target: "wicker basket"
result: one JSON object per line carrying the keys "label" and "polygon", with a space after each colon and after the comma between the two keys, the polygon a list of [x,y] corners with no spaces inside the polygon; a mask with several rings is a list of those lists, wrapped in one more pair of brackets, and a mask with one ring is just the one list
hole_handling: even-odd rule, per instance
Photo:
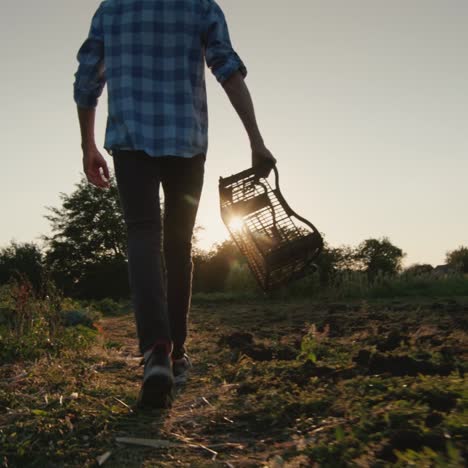
{"label": "wicker basket", "polygon": [[323,248],[323,238],[313,224],[296,214],[289,206],[280,192],[278,170],[274,165],[275,188],[271,187],[266,178],[259,175],[257,170],[251,168],[229,177],[219,179],[219,186],[221,217],[235,243],[246,258],[249,266],[260,286],[266,292],[306,275],[314,267],[313,263]]}

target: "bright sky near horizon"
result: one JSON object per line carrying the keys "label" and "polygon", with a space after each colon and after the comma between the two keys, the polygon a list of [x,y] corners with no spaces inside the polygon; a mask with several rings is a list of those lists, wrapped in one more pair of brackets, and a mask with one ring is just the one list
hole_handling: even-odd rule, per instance
{"label": "bright sky near horizon", "polygon": [[[292,208],[313,222],[332,246],[355,245],[367,238],[387,236],[407,254],[405,265],[417,262],[443,263],[446,251],[468,244],[468,219],[466,215],[468,160],[468,2],[464,0],[295,0],[289,3],[282,0],[218,0],[226,15],[233,45],[249,69],[246,80],[252,95],[258,121],[268,147],[278,160],[282,191]],[[45,206],[60,206],[59,192],[72,193],[83,172],[78,122],[72,89],[78,49],[86,37],[99,0],[82,0],[78,2],[17,0],[3,4],[0,22],[0,42],[2,101],[1,115],[2,161],[0,173],[2,227],[0,231],[0,248],[13,241],[40,243],[39,235],[51,233]],[[230,175],[250,166],[250,152],[246,134],[224,91],[207,69],[209,120],[209,144],[203,193],[197,222],[205,228],[201,239],[203,248],[228,236],[219,216],[217,177]],[[105,89],[97,109],[96,141],[103,148],[108,96]],[[102,149],[111,170],[113,158]]]}

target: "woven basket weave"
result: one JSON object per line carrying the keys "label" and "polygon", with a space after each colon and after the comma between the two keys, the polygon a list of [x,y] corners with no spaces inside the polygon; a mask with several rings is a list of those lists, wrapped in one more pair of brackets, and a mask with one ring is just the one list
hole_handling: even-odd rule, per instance
{"label": "woven basket weave", "polygon": [[250,268],[261,288],[265,291],[269,291],[306,275],[314,267],[313,262],[323,249],[323,238],[313,224],[296,214],[288,205],[279,189],[279,174],[276,166],[273,166],[276,187],[272,188],[266,178],[259,175],[257,170],[252,168],[228,177],[219,179],[220,208],[222,219],[239,249],[246,258]]}

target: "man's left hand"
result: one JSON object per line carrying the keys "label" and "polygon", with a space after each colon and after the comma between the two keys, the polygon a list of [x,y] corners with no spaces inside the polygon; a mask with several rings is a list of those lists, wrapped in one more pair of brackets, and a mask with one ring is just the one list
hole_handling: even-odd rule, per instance
{"label": "man's left hand", "polygon": [[[83,149],[83,165],[84,171],[89,182],[98,187],[108,189],[110,186],[109,178],[110,179],[108,166],[104,158],[97,148],[93,147],[92,149]],[[102,167],[102,173],[99,171]]]}

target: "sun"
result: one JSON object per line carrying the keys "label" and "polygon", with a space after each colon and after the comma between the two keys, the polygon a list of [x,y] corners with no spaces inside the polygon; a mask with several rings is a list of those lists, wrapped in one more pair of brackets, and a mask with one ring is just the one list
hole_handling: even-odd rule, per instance
{"label": "sun", "polygon": [[240,217],[234,217],[229,221],[228,225],[230,230],[234,232],[241,232],[244,227],[244,222],[242,218]]}

